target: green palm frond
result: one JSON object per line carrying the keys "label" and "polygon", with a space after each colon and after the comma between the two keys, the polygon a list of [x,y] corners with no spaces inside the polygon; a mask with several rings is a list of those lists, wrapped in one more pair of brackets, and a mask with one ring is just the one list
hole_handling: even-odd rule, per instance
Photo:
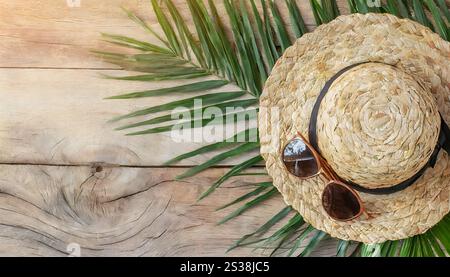
{"label": "green palm frond", "polygon": [[310,2],[313,12],[314,17],[317,25],[319,25],[330,22],[338,16],[340,15],[340,12],[337,5],[336,1],[330,0],[321,0],[320,2],[317,0],[310,0]]}
{"label": "green palm frond", "polygon": [[[308,30],[295,0],[276,1],[272,0],[221,0],[227,16],[220,15],[215,0],[186,0],[195,29],[190,28],[172,0],[151,0],[152,7],[160,26],[158,32],[131,11],[124,10],[128,17],[156,39],[158,43],[152,43],[117,34],[102,34],[103,40],[136,52],[132,54],[92,51],[101,59],[136,73],[128,76],[103,76],[114,80],[150,82],[177,80],[178,85],[164,88],[124,93],[107,99],[136,99],[166,95],[184,95],[180,99],[159,105],[147,107],[113,118],[112,123],[127,121],[115,129],[131,131],[127,135],[143,135],[170,131],[179,124],[191,128],[202,127],[231,115],[233,122],[253,120],[258,110],[258,103],[264,84],[277,60],[296,38],[303,36]],[[243,236],[228,251],[237,247],[253,245],[257,249],[270,250],[272,255],[309,256],[323,240],[329,239],[327,234],[315,229],[303,220],[302,216],[289,207],[285,207],[254,232]],[[249,172],[251,168],[260,165],[262,157],[256,153],[259,147],[257,128],[247,127],[228,138],[202,147],[174,158],[165,164],[173,164],[208,153],[216,153],[211,159],[188,170],[177,178],[188,178],[229,159],[249,154],[250,158],[233,167],[200,196],[202,200],[230,178],[252,175],[267,176],[266,172]],[[347,241],[337,241],[336,256],[441,256],[450,255],[450,216],[446,216],[441,222],[424,234],[400,241],[390,241],[380,244],[369,245]],[[386,0],[378,7],[369,5],[367,0],[346,0],[351,13],[365,13],[372,12],[389,13],[414,20],[434,30],[445,39],[449,40],[450,11],[446,0]],[[244,203],[218,223],[222,224],[231,220],[278,194],[276,189],[271,182],[249,184],[254,189],[217,209],[230,209],[238,204]],[[310,0],[310,5],[317,25],[328,23],[341,14],[336,0]],[[216,118],[205,115],[205,111],[213,106],[224,114]],[[172,110],[183,106],[187,111],[173,114]],[[288,10],[286,19],[280,12],[282,7]],[[235,108],[249,108],[254,116],[247,116],[248,111]],[[274,229],[271,234],[263,237]]]}
{"label": "green palm frond", "polygon": [[346,257],[348,254],[348,250],[351,245],[351,242],[349,241],[339,240],[337,248],[337,252],[336,256],[339,257]]}
{"label": "green palm frond", "polygon": [[[272,187],[271,189],[263,194],[258,196],[254,199],[246,203],[242,206],[222,219],[218,224],[222,224],[238,216],[246,211],[251,208],[267,200],[273,196],[275,196],[277,192],[278,192],[276,188]],[[255,190],[254,192],[253,190],[253,194],[256,194]],[[244,195],[246,199],[248,195]],[[258,189],[258,193],[259,195],[259,191]],[[243,198],[241,197],[242,198],[238,200],[240,200]]]}
{"label": "green palm frond", "polygon": [[[251,129],[248,129],[233,136],[223,141],[208,145],[202,147],[191,152],[186,153],[174,158],[164,164],[166,165],[170,165],[181,161],[189,158],[204,154],[210,152],[226,148],[232,147],[247,141],[252,141],[256,140],[257,136],[257,131],[256,127]],[[251,139],[252,136],[255,139]]]}

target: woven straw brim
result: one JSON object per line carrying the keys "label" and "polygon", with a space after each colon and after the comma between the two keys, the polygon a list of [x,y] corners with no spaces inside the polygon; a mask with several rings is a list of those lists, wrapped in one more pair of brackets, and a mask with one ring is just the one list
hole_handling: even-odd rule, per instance
{"label": "woven straw brim", "polygon": [[[450,211],[450,163],[448,155],[444,150],[440,152],[436,166],[428,169],[422,177],[412,186],[402,191],[387,195],[376,195],[359,193],[367,211],[375,217],[370,219],[364,216],[350,222],[340,222],[332,220],[325,212],[321,204],[321,195],[327,181],[321,176],[305,181],[301,181],[287,172],[281,159],[282,149],[286,142],[295,137],[298,131],[307,134],[312,108],[326,81],[343,68],[360,62],[375,61],[393,65],[419,82],[425,90],[431,92],[437,106],[445,121],[450,123],[450,44],[427,28],[415,22],[383,14],[356,14],[340,17],[328,24],[320,26],[313,32],[305,35],[289,48],[276,64],[266,84],[261,100],[261,111],[259,121],[261,152],[266,161],[267,170],[272,177],[274,184],[282,194],[286,203],[295,209],[314,227],[340,239],[374,243],[402,239],[423,233],[436,224]],[[274,108],[278,108],[280,116],[277,120],[273,119]]]}

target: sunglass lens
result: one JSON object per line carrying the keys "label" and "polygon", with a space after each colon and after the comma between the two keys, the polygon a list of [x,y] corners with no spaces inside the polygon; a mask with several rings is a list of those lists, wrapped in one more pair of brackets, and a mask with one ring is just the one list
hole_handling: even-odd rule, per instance
{"label": "sunglass lens", "polygon": [[350,220],[354,218],[360,214],[362,208],[358,199],[357,195],[350,189],[343,185],[338,183],[333,182],[328,184],[324,190],[322,197],[322,203],[324,208],[329,215],[334,219],[342,221]]}
{"label": "sunglass lens", "polygon": [[283,153],[283,161],[286,167],[290,173],[298,177],[307,178],[315,175],[318,173],[319,169],[316,159],[309,147],[305,144],[303,140],[298,138],[293,140],[284,148]]}

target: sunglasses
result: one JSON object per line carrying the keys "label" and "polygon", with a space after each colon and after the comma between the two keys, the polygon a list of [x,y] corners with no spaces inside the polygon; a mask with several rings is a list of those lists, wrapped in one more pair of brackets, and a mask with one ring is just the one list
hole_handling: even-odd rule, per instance
{"label": "sunglasses", "polygon": [[338,221],[349,221],[359,217],[364,213],[364,207],[358,193],[347,184],[341,181],[337,175],[308,141],[303,137],[301,133],[298,133],[298,136],[290,141],[283,149],[282,158],[284,164],[287,170],[293,175],[303,180],[309,179],[317,176],[322,175],[328,180],[328,182],[322,193],[322,205],[324,209],[330,217]]}

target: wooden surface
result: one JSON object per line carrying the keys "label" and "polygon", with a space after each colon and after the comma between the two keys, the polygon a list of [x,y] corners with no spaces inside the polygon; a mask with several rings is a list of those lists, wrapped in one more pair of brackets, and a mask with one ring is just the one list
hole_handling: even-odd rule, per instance
{"label": "wooden surface", "polygon": [[[139,107],[169,101],[170,97],[139,101],[110,101],[102,98],[123,92],[169,85],[163,82],[153,84],[115,81],[100,78],[101,74],[124,74],[112,66],[90,56],[89,49],[112,49],[100,40],[100,32],[117,33],[148,40],[153,40],[124,15],[119,6],[133,10],[156,26],[148,0],[81,0],[81,7],[69,7],[65,0],[45,1],[21,0],[10,1],[2,0],[0,4],[0,227],[0,256],[66,256],[73,245],[79,245],[82,256],[176,256],[268,255],[260,251],[252,252],[252,248],[242,248],[226,254],[226,250],[233,241],[254,230],[282,208],[284,204],[280,197],[275,197],[263,205],[220,227],[216,226],[217,221],[234,208],[215,213],[216,208],[250,190],[243,180],[233,179],[209,198],[201,202],[196,202],[197,196],[228,168],[216,168],[180,183],[173,180],[184,168],[162,168],[161,164],[174,156],[199,147],[198,143],[174,144],[166,134],[137,137],[124,137],[123,133],[114,131],[115,125],[106,122],[111,117],[134,110]],[[299,1],[307,26],[314,27],[308,1]],[[328,255],[335,252],[334,243],[327,243],[314,255]],[[212,156],[208,155],[185,161],[182,166],[196,164]],[[186,16],[188,10],[184,1],[178,0],[177,5]],[[231,160],[222,165],[230,165],[239,161]]]}
{"label": "wooden surface", "polygon": [[[81,256],[203,256],[224,255],[227,249],[236,239],[261,225],[283,207],[281,199],[277,197],[237,219],[220,227],[216,226],[218,219],[226,215],[230,209],[219,212],[214,211],[218,204],[248,190],[242,182],[232,182],[204,201],[196,204],[196,197],[220,174],[225,173],[224,169],[213,169],[189,180],[178,182],[173,180],[175,175],[181,171],[177,169],[167,170],[163,168],[154,169],[105,167],[101,172],[96,172],[95,168],[84,166],[30,166],[4,165],[0,168],[0,240],[0,255],[65,256],[69,245],[77,244],[81,246]],[[247,248],[240,248],[228,254],[233,256],[250,255],[263,255],[263,252],[252,252]],[[322,251],[334,251],[335,244],[326,244]]]}

